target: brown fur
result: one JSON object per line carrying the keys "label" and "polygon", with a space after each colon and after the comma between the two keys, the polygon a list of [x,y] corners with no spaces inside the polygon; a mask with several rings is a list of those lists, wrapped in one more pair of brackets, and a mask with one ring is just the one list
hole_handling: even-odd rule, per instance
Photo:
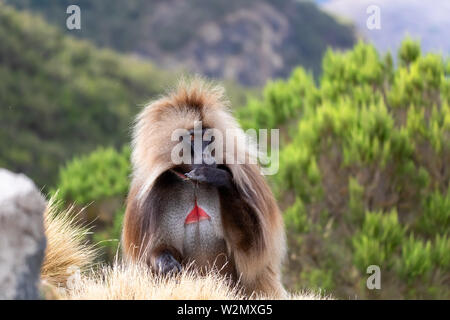
{"label": "brown fur", "polygon": [[[244,134],[228,109],[228,104],[223,97],[223,88],[214,87],[198,79],[189,83],[183,82],[171,93],[152,103],[143,110],[137,118],[134,130],[132,159],[133,167],[133,177],[128,198],[123,230],[123,248],[125,255],[133,260],[144,259],[154,259],[155,253],[161,250],[168,250],[161,241],[155,226],[143,228],[146,213],[145,202],[151,192],[156,180],[165,172],[174,167],[170,159],[171,151],[177,142],[171,142],[171,133],[178,128],[192,129],[194,121],[202,121],[203,126],[220,130],[225,137],[225,129],[237,129],[244,138]],[[239,208],[229,208],[230,212],[222,213],[224,234],[229,256],[247,293],[255,292],[280,297],[284,295],[280,277],[282,260],[285,253],[285,236],[282,218],[272,193],[257,165],[247,164],[227,164],[242,200]],[[245,148],[243,144],[238,143],[235,148]],[[244,150],[248,158],[252,157],[248,150]],[[175,257],[180,253],[174,252]]]}

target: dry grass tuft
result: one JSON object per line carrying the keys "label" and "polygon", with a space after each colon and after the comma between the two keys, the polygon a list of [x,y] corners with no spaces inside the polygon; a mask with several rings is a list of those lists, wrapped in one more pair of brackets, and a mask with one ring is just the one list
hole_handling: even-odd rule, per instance
{"label": "dry grass tuft", "polygon": [[[246,297],[237,286],[230,286],[226,278],[217,273],[211,272],[206,275],[200,275],[194,270],[186,270],[174,277],[162,277],[151,273],[146,265],[137,263],[121,263],[117,262],[111,266],[105,266],[87,275],[82,276],[67,289],[60,290],[58,299],[79,300],[220,300],[271,299],[271,297],[256,296]],[[289,294],[288,300],[307,300],[332,299],[329,297],[323,297],[317,294],[309,293]]]}
{"label": "dry grass tuft", "polygon": [[287,298],[285,299],[290,300],[334,300],[333,296],[327,295],[323,295],[319,293],[304,291],[302,292],[294,293],[289,293]]}
{"label": "dry grass tuft", "polygon": [[61,299],[74,299],[125,300],[182,300],[186,299],[191,300],[205,300],[218,299],[225,300],[244,299],[244,297],[236,287],[229,286],[226,279],[212,272],[202,277],[193,270],[183,272],[175,277],[164,277],[158,276],[149,271],[147,265],[136,263],[121,263],[117,262],[112,266],[105,266],[96,271],[86,276],[82,276],[78,281],[74,282],[72,287],[68,290],[63,291],[61,295]]}
{"label": "dry grass tuft", "polygon": [[75,214],[73,208],[60,211],[59,204],[52,196],[44,214],[44,225],[47,238],[47,245],[44,262],[41,269],[41,278],[46,285],[58,287],[62,287],[66,286],[67,280],[76,270],[85,271],[93,266],[95,257],[97,256],[97,249],[87,241],[86,236],[88,233],[88,228],[81,226],[77,218],[79,214]]}

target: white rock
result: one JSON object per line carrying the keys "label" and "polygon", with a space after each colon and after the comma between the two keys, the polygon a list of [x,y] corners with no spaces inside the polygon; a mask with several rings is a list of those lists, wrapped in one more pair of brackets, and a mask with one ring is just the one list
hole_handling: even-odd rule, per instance
{"label": "white rock", "polygon": [[29,178],[22,174],[15,174],[0,168],[0,299],[39,299],[37,285],[40,274],[40,268],[43,260],[45,248],[45,236],[43,222],[43,215],[46,205],[46,201],[40,192]]}

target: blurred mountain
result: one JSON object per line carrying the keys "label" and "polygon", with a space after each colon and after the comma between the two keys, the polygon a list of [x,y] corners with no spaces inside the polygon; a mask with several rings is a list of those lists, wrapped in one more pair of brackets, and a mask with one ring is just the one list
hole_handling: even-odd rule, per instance
{"label": "blurred mountain", "polygon": [[[287,76],[294,66],[301,64],[316,74],[320,72],[322,56],[328,45],[337,48],[351,48],[354,42],[353,26],[336,22],[334,18],[320,10],[313,1],[282,0],[193,0],[189,1],[179,0],[130,0],[126,1],[114,0],[63,0],[59,1],[45,0],[5,0],[18,8],[42,13],[48,21],[56,25],[61,29],[80,37],[92,40],[98,45],[113,48],[120,51],[136,53],[150,58],[159,65],[165,67],[185,68],[215,78],[234,79],[245,85],[260,85],[270,78]],[[73,31],[66,30],[66,7],[75,3],[81,8],[82,24],[81,30]]]}
{"label": "blurred mountain", "polygon": [[[40,18],[28,13],[20,12],[0,0],[0,166],[16,172],[22,172],[33,178],[40,186],[53,184],[58,173],[57,168],[76,155],[80,155],[90,152],[100,145],[118,147],[128,143],[130,139],[129,132],[132,120],[141,107],[174,84],[180,73],[170,73],[162,70],[137,56],[118,54],[109,49],[99,49],[89,42],[65,35],[54,26],[50,25]],[[225,83],[228,95],[234,105],[243,105],[248,91],[233,83]]]}
{"label": "blurred mountain", "polygon": [[40,19],[25,13],[20,13],[0,1],[0,167],[5,167],[16,172],[23,172],[31,177],[40,185],[51,184],[58,173],[57,167],[75,155],[92,151],[97,145],[119,146],[129,141],[128,131],[132,118],[139,109],[138,105],[144,104],[153,96],[162,92],[164,86],[173,82],[172,77],[149,64],[134,57],[119,55],[109,50],[98,50],[92,44],[66,36]]}
{"label": "blurred mountain", "polygon": [[[379,51],[384,52],[389,51],[396,52],[403,38],[408,34],[413,38],[420,39],[423,51],[428,51],[441,52],[446,56],[450,51],[450,1],[446,0],[436,0],[430,1],[414,0],[328,0],[322,1],[322,6],[326,11],[338,16],[344,17],[355,23],[360,34],[365,38],[371,41]],[[365,12],[370,5],[376,5],[380,7],[381,29],[377,30],[369,30],[365,24],[369,15]]]}

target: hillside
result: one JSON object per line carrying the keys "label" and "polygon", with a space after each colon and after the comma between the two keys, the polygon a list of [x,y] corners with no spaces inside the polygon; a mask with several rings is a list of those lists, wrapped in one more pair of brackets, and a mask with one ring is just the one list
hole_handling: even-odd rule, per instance
{"label": "hillside", "polygon": [[156,94],[162,91],[162,87],[172,78],[149,64],[132,57],[121,56],[107,50],[99,50],[87,43],[64,36],[55,29],[38,18],[18,12],[0,2],[0,106],[1,110],[0,125],[0,166],[18,172],[23,172],[30,176],[40,185],[51,184],[57,174],[57,167],[73,156],[91,151],[98,145],[107,145],[120,146],[129,140],[128,130],[132,117],[138,110],[138,106],[143,104]]}
{"label": "hillside", "polygon": [[[294,66],[301,65],[317,74],[320,70],[322,56],[328,45],[337,48],[350,48],[354,42],[353,30],[351,26],[341,24],[329,15],[323,12],[311,1],[280,0],[248,1],[228,0],[196,0],[192,1],[168,0],[98,1],[81,0],[75,1],[6,0],[10,4],[20,8],[42,13],[46,19],[62,30],[83,38],[92,40],[98,45],[113,48],[119,51],[135,53],[148,57],[163,67],[183,67],[210,77],[237,80],[242,84],[254,86],[263,84],[269,79],[275,77],[286,77]],[[82,15],[82,28],[78,31],[70,31],[65,28],[66,9],[69,4],[76,4],[80,6]]]}
{"label": "hillside", "polygon": [[[48,186],[53,184],[58,173],[58,167],[73,156],[88,153],[100,145],[119,147],[130,141],[129,128],[134,116],[144,104],[165,90],[176,81],[176,74],[163,71],[136,57],[121,55],[106,49],[100,50],[90,43],[67,36],[37,17],[26,13],[19,12],[0,2],[0,158],[0,166],[16,172],[23,172],[35,180],[39,186]],[[234,104],[244,103],[246,93],[239,87],[230,83],[227,86]]]}

